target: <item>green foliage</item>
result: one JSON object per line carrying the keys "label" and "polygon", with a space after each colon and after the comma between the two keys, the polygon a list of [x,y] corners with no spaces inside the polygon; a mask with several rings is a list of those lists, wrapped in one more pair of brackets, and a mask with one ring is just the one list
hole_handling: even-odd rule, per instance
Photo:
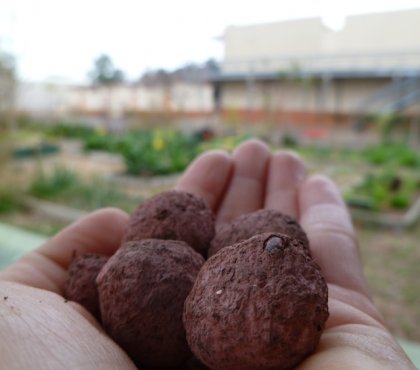
{"label": "green foliage", "polygon": [[45,171],[40,171],[34,178],[30,187],[29,192],[33,196],[65,204],[75,208],[87,210],[88,211],[103,207],[112,206],[120,208],[128,211],[132,211],[132,206],[140,201],[139,199],[134,199],[114,189],[99,179],[81,180],[77,174],[68,168],[56,167],[52,172],[47,174]]}
{"label": "green foliage", "polygon": [[25,146],[18,147],[13,150],[13,157],[21,159],[23,158],[27,158],[39,156],[44,156],[56,154],[59,150],[58,146],[54,144],[46,142],[42,142],[35,145]]}
{"label": "green foliage", "polygon": [[402,116],[396,113],[387,114],[376,115],[375,122],[381,134],[382,138],[382,144],[392,144],[393,140],[392,136],[398,126],[401,126],[404,120]]}
{"label": "green foliage", "polygon": [[153,131],[143,131],[124,136],[115,144],[117,152],[121,154],[124,158],[128,173],[136,175],[160,175],[180,172],[183,171],[198,153],[198,140],[192,136],[186,135],[174,130],[155,130]]}
{"label": "green foliage", "polygon": [[85,125],[68,122],[58,122],[46,128],[46,134],[50,136],[62,138],[76,138],[85,139],[95,134],[95,129],[91,127]]}
{"label": "green foliage", "polygon": [[110,85],[124,81],[124,74],[120,69],[116,69],[110,57],[106,54],[102,54],[95,60],[93,69],[90,73],[89,76],[93,84],[104,85]]}
{"label": "green foliage", "polygon": [[364,152],[364,156],[367,160],[369,162],[375,165],[399,165],[412,168],[420,168],[420,153],[415,151],[406,145],[402,144],[387,144],[389,145],[381,144],[383,145],[374,146],[365,150]]}
{"label": "green foliage", "polygon": [[418,180],[407,175],[403,175],[395,168],[389,168],[387,169],[367,174],[361,183],[345,195],[346,200],[350,205],[365,208],[374,209],[380,211],[390,208],[399,209],[407,209],[418,194]]}
{"label": "green foliage", "polygon": [[64,122],[50,126],[47,130],[47,135],[57,137],[68,137],[81,139],[85,150],[101,150],[119,154],[123,157],[128,173],[136,175],[156,175],[169,174],[183,171],[199,152],[199,146],[201,139],[199,135],[188,135],[173,129],[151,129],[135,131],[122,134],[110,134],[103,130]]}
{"label": "green foliage", "polygon": [[60,167],[56,167],[52,173],[53,174],[47,174],[43,171],[39,172],[34,179],[30,187],[30,194],[42,198],[48,198],[56,196],[59,194],[64,192],[68,189],[75,185],[78,180],[77,175],[73,172],[66,168]]}
{"label": "green foliage", "polygon": [[19,205],[20,191],[14,189],[8,188],[0,188],[0,214],[3,214],[15,211],[19,208]]}
{"label": "green foliage", "polygon": [[282,146],[289,148],[296,148],[298,145],[298,140],[296,136],[290,133],[285,133],[282,137],[281,142]]}
{"label": "green foliage", "polygon": [[84,150],[100,150],[104,151],[113,152],[117,151],[117,148],[121,139],[118,136],[99,133],[93,133],[88,135],[84,138]]}
{"label": "green foliage", "polygon": [[393,196],[392,196],[390,200],[390,204],[392,208],[400,209],[404,209],[408,208],[410,204],[410,200],[407,195],[408,194],[397,194]]}

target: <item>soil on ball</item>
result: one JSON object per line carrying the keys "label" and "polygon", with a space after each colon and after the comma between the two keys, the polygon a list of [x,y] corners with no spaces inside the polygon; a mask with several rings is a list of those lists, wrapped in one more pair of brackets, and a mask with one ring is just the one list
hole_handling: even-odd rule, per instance
{"label": "soil on ball", "polygon": [[264,233],[232,246],[225,247],[207,261],[200,271],[195,283],[185,303],[183,318],[189,345],[196,357],[209,367],[220,370],[249,370],[253,369],[266,370],[292,369],[315,350],[328,317],[328,299],[327,286],[318,266],[306,251],[306,246],[300,241],[283,234],[273,233]]}
{"label": "soil on ball", "polygon": [[155,239],[174,240],[180,240],[185,242],[203,255],[206,255],[208,249],[211,241],[214,235],[214,215],[203,199],[187,192],[173,190],[161,193],[147,200],[136,209],[131,216],[129,227],[122,241],[131,241],[151,238]]}
{"label": "soil on ball", "polygon": [[69,300],[77,302],[83,306],[99,321],[101,320],[98,296],[96,282],[96,277],[104,265],[107,261],[109,257],[101,255],[86,253],[87,254],[76,255],[73,259],[68,269],[68,278],[64,287],[64,297]]}
{"label": "soil on ball", "polygon": [[230,223],[221,225],[217,230],[208,252],[208,258],[217,253],[220,249],[250,238],[255,235],[268,232],[279,233],[285,234],[298,239],[308,248],[309,243],[306,234],[295,219],[274,209],[262,209],[257,211],[239,216]]}
{"label": "soil on ball", "polygon": [[184,364],[192,355],[186,341],[185,332],[182,322],[182,315],[184,302],[192,287],[199,270],[204,262],[203,257],[182,241],[146,239],[126,243],[112,256],[99,275],[97,280],[103,326],[108,333],[129,355],[138,367],[171,368]]}

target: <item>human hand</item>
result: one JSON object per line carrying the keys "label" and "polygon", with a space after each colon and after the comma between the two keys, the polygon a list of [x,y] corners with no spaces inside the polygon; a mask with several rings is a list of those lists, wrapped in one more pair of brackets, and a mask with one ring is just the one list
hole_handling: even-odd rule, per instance
{"label": "human hand", "polygon": [[336,369],[415,369],[412,364],[390,333],[385,327],[380,314],[371,299],[363,273],[358,250],[357,240],[348,211],[338,189],[332,181],[322,176],[316,176],[306,179],[304,164],[295,154],[287,152],[278,153],[273,155],[265,145],[259,141],[251,140],[239,146],[231,156],[217,151],[208,153],[198,158],[189,168],[177,184],[177,189],[191,192],[205,198],[216,214],[216,224],[227,222],[240,215],[263,208],[276,209],[297,219],[307,233],[313,257],[318,263],[327,282],[329,291],[329,309],[330,315],[316,352],[306,359],[297,369],[303,370]]}
{"label": "human hand", "polygon": [[[320,266],[329,285],[329,304],[330,316],[317,351],[300,365],[299,369],[355,369],[414,368],[389,332],[384,327],[379,314],[371,300],[363,276],[354,233],[348,213],[336,187],[326,178],[316,177],[305,180],[304,166],[296,156],[289,153],[271,154],[265,145],[257,141],[251,141],[240,145],[231,156],[219,151],[209,152],[197,158],[177,183],[177,188],[203,197],[216,213],[218,223],[226,222],[241,214],[264,208],[274,208],[297,218],[307,233],[314,257]],[[28,254],[0,274],[0,351],[1,365],[8,369],[32,368],[37,369],[136,369],[129,358],[103,331],[89,313],[76,303],[66,302],[61,295],[73,251],[112,255],[118,247],[129,218],[125,213],[114,209],[106,209],[95,212],[59,233],[41,247]]]}
{"label": "human hand", "polygon": [[29,369],[137,369],[120,347],[110,339],[91,315],[77,303],[65,300],[62,295],[65,282],[67,278],[67,269],[71,261],[73,251],[112,255],[119,246],[122,235],[128,223],[128,215],[116,209],[103,209],[91,214],[63,230],[40,247],[29,253],[0,273],[0,369],[14,370]]}

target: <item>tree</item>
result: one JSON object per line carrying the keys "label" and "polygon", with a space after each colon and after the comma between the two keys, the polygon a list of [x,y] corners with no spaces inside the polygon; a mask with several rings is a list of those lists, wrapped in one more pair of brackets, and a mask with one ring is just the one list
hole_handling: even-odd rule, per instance
{"label": "tree", "polygon": [[112,85],[124,81],[124,73],[120,69],[116,69],[110,57],[106,54],[102,54],[95,60],[93,70],[89,74],[90,79],[93,84],[98,85]]}

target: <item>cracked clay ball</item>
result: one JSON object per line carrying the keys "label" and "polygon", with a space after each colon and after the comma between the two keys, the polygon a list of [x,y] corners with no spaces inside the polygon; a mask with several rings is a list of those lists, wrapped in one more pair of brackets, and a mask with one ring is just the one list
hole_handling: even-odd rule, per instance
{"label": "cracked clay ball", "polygon": [[176,240],[181,240],[185,242],[203,255],[206,255],[211,241],[214,235],[214,215],[203,199],[187,192],[173,190],[161,193],[143,202],[133,213],[130,220],[129,227],[123,238],[124,241],[138,240],[151,238],[155,239]]}
{"label": "cracked clay ball", "polygon": [[69,300],[77,302],[86,308],[89,312],[93,314],[98,321],[100,321],[100,312],[96,282],[97,276],[109,257],[90,253],[86,253],[74,257],[68,269],[68,278],[64,287],[64,297]]}
{"label": "cracked clay ball", "polygon": [[292,369],[316,349],[328,315],[328,297],[327,286],[318,266],[306,251],[303,243],[297,239],[279,233],[265,233],[224,248],[208,260],[199,272],[195,283],[185,303],[183,319],[189,345],[195,356],[210,368],[221,370],[281,370]]}
{"label": "cracked clay ball", "polygon": [[282,233],[301,240],[308,248],[309,244],[306,234],[296,220],[289,216],[273,209],[262,209],[257,211],[239,216],[230,223],[223,224],[218,228],[208,251],[208,258],[216,253],[221,249],[247,239],[255,235],[268,232]]}
{"label": "cracked clay ball", "polygon": [[184,302],[193,285],[199,270],[204,262],[204,258],[184,242],[171,240],[144,239],[140,241],[127,242],[111,257],[98,276],[97,280],[103,328],[124,349],[139,368],[149,367],[154,368],[171,368],[182,365],[193,356],[188,346],[182,320]]}

